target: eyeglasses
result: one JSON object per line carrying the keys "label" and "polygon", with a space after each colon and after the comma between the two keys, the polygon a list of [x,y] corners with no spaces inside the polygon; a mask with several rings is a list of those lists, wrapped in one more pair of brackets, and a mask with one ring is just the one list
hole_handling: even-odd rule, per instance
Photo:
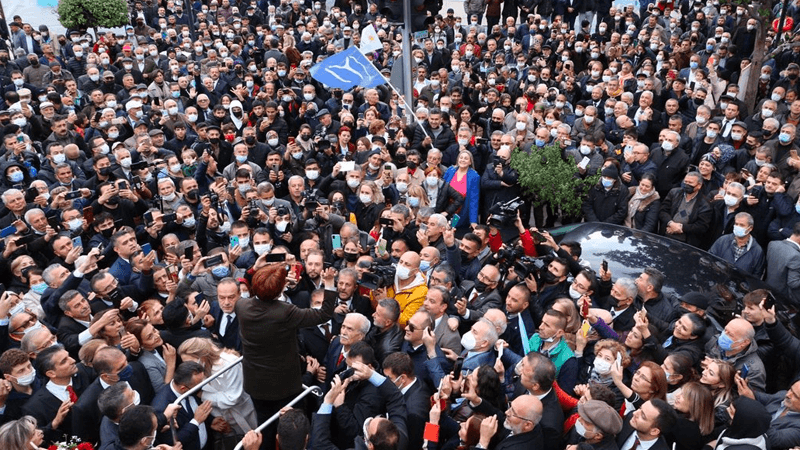
{"label": "eyeglasses", "polygon": [[485,283],[494,283],[494,280],[493,280],[484,274],[483,273],[479,273],[477,276],[477,279]]}
{"label": "eyeglasses", "polygon": [[523,421],[533,422],[531,420],[524,417],[518,415],[514,410],[513,405],[509,405],[509,407],[507,411],[506,412],[506,416],[516,418]]}

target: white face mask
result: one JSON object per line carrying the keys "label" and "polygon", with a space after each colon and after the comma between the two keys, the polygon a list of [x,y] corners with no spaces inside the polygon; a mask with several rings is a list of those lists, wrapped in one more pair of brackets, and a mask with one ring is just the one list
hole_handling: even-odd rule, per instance
{"label": "white face mask", "polygon": [[604,375],[609,373],[611,369],[611,363],[599,357],[595,357],[594,362],[594,367],[595,371],[599,374]]}
{"label": "white face mask", "polygon": [[462,336],[461,341],[462,346],[465,350],[470,351],[474,349],[476,344],[476,340],[474,335],[471,330]]}
{"label": "white face mask", "polygon": [[398,280],[405,280],[409,279],[411,275],[410,270],[410,269],[404,266],[398,265],[396,269],[396,276]]}
{"label": "white face mask", "polygon": [[271,249],[271,244],[257,244],[253,246],[254,251],[259,255],[259,256],[270,251]]}

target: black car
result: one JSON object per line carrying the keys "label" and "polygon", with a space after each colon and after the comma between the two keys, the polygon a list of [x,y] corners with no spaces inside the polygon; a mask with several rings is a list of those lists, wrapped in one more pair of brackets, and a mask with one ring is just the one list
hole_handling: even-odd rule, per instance
{"label": "black car", "polygon": [[[676,300],[692,290],[708,294],[711,299],[722,299],[731,311],[740,311],[744,295],[754,290],[763,288],[775,292],[762,280],[737,268],[726,261],[690,245],[666,237],[616,225],[595,222],[562,227],[551,231],[555,239],[566,242],[571,241],[580,243],[582,250],[582,258],[588,262],[597,271],[605,259],[614,278],[627,277],[635,279],[646,267],[654,267],[666,275],[662,290],[663,294]],[[791,303],[776,293],[778,308],[789,314],[796,312]]]}

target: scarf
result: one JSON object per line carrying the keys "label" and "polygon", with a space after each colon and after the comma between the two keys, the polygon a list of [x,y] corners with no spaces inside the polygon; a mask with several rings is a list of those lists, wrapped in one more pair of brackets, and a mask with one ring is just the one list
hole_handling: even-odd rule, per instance
{"label": "scarf", "polygon": [[[658,195],[655,189],[651,190],[648,194],[642,194],[638,186],[629,202],[628,210],[624,225],[630,228],[634,228],[633,217],[637,212],[642,202],[648,199],[654,195]],[[653,200],[658,199],[654,198]]]}

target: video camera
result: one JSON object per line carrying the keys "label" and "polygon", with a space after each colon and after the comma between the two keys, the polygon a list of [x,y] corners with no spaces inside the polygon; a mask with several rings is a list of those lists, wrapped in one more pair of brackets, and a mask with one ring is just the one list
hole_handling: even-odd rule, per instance
{"label": "video camera", "polygon": [[304,200],[305,198],[305,209],[312,212],[316,210],[320,203],[320,199],[319,190],[314,189],[310,191],[304,190],[301,195]]}
{"label": "video camera", "polygon": [[396,268],[392,266],[386,266],[373,263],[370,267],[368,272],[365,272],[362,276],[360,284],[364,287],[373,290],[391,286],[394,282]]}
{"label": "video camera", "polygon": [[503,203],[498,203],[492,206],[489,210],[489,212],[492,216],[489,220],[489,225],[496,228],[513,226],[516,219],[517,212],[524,202],[518,197]]}

